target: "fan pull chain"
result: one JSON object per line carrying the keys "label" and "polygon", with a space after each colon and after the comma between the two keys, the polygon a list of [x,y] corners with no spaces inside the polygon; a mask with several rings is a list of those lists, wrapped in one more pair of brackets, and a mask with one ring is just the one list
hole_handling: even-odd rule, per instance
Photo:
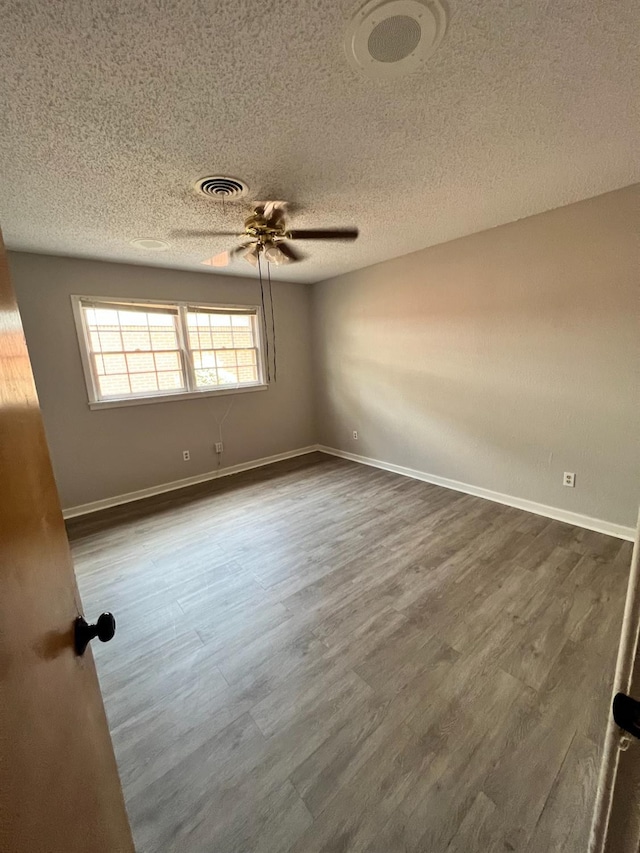
{"label": "fan pull chain", "polygon": [[265,303],[264,288],[261,265],[260,250],[258,250],[258,255],[257,262],[259,277],[261,295],[262,317],[263,330],[265,343],[265,349],[267,368],[267,380],[269,383],[271,379],[270,370],[270,364],[269,343],[266,319]]}
{"label": "fan pull chain", "polygon": [[269,297],[271,316],[272,335],[273,353],[273,359],[274,381],[277,381],[277,361],[276,340],[275,327],[274,308],[272,292],[272,286],[270,268],[271,264],[267,262],[268,281]]}

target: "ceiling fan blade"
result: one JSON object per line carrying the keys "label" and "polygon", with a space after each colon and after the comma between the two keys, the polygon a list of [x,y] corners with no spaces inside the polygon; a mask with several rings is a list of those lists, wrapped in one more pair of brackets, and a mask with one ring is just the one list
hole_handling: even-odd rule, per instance
{"label": "ceiling fan blade", "polygon": [[207,230],[174,230],[169,235],[175,238],[198,238],[221,237],[241,237],[242,235],[237,232],[227,232]]}
{"label": "ceiling fan blade", "polygon": [[285,242],[281,241],[277,243],[279,249],[285,256],[289,262],[295,262],[303,260],[304,256],[299,252],[295,250]]}
{"label": "ceiling fan blade", "polygon": [[357,239],[359,232],[357,228],[336,228],[334,229],[294,229],[286,232],[286,237],[294,240],[299,239],[337,241],[352,241]]}
{"label": "ceiling fan blade", "polygon": [[245,243],[239,245],[232,249],[230,253],[232,257],[242,252],[250,247],[253,243]]}

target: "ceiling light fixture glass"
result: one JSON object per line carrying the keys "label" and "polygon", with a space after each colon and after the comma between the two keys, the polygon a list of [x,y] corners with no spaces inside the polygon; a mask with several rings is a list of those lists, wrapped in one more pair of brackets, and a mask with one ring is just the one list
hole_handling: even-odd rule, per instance
{"label": "ceiling light fixture glass", "polygon": [[149,251],[164,251],[170,248],[170,244],[166,241],[152,238],[135,238],[130,241],[130,245],[138,249]]}
{"label": "ceiling light fixture glass", "polygon": [[258,245],[252,245],[243,253],[243,257],[248,261],[255,267],[258,263],[259,254],[260,250]]}
{"label": "ceiling light fixture glass", "polygon": [[289,263],[291,260],[276,243],[269,244],[265,251],[265,258],[268,262],[277,266]]}

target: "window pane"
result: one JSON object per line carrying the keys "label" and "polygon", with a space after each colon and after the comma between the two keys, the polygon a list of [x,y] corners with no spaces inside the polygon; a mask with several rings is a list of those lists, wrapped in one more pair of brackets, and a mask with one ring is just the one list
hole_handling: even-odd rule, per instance
{"label": "window pane", "polygon": [[[142,394],[152,394],[160,390],[186,390],[179,347],[177,324],[177,312],[124,306],[111,309],[87,307],[83,308],[94,372],[98,385],[100,397],[123,397]],[[163,371],[161,380],[158,371]]]}
{"label": "window pane", "polygon": [[239,365],[245,365],[256,364],[256,350],[236,350],[237,361]]}
{"label": "window pane", "polygon": [[209,349],[213,348],[213,341],[211,329],[209,328],[196,327],[192,333],[190,330],[190,343],[193,348],[204,349]]}
{"label": "window pane", "polygon": [[129,373],[137,373],[155,371],[155,363],[153,353],[136,353],[132,354],[127,354],[126,359]]}
{"label": "window pane", "polygon": [[154,354],[156,370],[170,370],[175,371],[180,370],[180,360],[177,352],[160,352]]}
{"label": "window pane", "polygon": [[99,351],[107,352],[112,351],[118,352],[122,350],[122,341],[120,332],[110,327],[102,326],[104,327],[98,327],[98,333],[100,345]]}
{"label": "window pane", "polygon": [[101,326],[119,326],[118,313],[116,310],[106,309],[96,309],[92,313],[96,325]]}
{"label": "window pane", "polygon": [[252,322],[252,315],[232,315],[232,325],[235,327],[239,327],[243,329],[251,328]]}
{"label": "window pane", "polygon": [[192,309],[188,313],[188,342],[192,351],[197,387],[229,386],[247,383],[257,383],[259,379],[254,319],[256,314],[216,314]]}
{"label": "window pane", "polygon": [[151,349],[150,336],[147,328],[128,326],[122,327],[122,336],[123,346],[120,348],[126,351],[147,350]]}
{"label": "window pane", "polygon": [[106,374],[122,374],[127,373],[126,357],[122,354],[118,353],[119,354],[105,354],[102,358]]}
{"label": "window pane", "polygon": [[216,354],[217,363],[218,367],[235,367],[237,362],[236,361],[236,354],[234,350],[226,351],[218,351]]}
{"label": "window pane", "polygon": [[249,330],[234,329],[233,334],[234,345],[236,348],[253,346],[253,333]]}
{"label": "window pane", "polygon": [[225,346],[233,347],[233,335],[231,325],[232,315],[213,314],[204,312],[188,311],[188,324],[189,344],[191,348],[196,349],[216,348]]}
{"label": "window pane", "polygon": [[96,352],[101,352],[102,350],[99,333],[96,331],[91,331],[89,337],[90,335],[90,345],[91,351]]}
{"label": "window pane", "polygon": [[187,319],[189,326],[194,326],[198,325],[203,326],[209,326],[209,314],[203,312],[189,311]]}
{"label": "window pane", "polygon": [[157,375],[154,373],[143,373],[141,374],[130,374],[129,378],[131,385],[132,392],[137,393],[147,393],[158,390],[158,386]]}
{"label": "window pane", "polygon": [[160,389],[165,390],[178,390],[182,388],[183,378],[181,372],[162,372],[158,374],[158,384]]}
{"label": "window pane", "polygon": [[216,386],[218,385],[217,370],[214,368],[210,369],[195,369],[197,387],[203,387]]}
{"label": "window pane", "polygon": [[149,320],[149,316],[146,312],[143,313],[136,309],[130,309],[126,310],[118,310],[118,323],[122,326],[137,326],[142,324],[146,328]]}
{"label": "window pane", "polygon": [[165,311],[152,309],[146,310],[142,307],[134,306],[118,309],[117,313],[118,317],[117,321],[121,326],[132,325],[143,325],[146,327],[156,327],[173,328],[175,313],[169,309]]}
{"label": "window pane", "polygon": [[129,383],[129,379],[127,375],[110,375],[99,377],[99,387],[101,396],[105,397],[112,396],[126,396],[130,395],[131,391]]}
{"label": "window pane", "polygon": [[258,382],[257,369],[255,366],[242,366],[238,368],[238,373],[240,382]]}
{"label": "window pane", "polygon": [[236,384],[239,382],[238,371],[237,367],[234,366],[233,368],[218,368],[219,384]]}
{"label": "window pane", "polygon": [[219,326],[212,327],[212,346],[215,348],[231,348],[233,345],[233,337],[231,329],[225,329]]}
{"label": "window pane", "polygon": [[163,350],[174,350],[178,349],[178,341],[175,328],[171,329],[165,329],[153,328],[150,332],[151,347],[154,351]]}
{"label": "window pane", "polygon": [[195,370],[196,376],[196,383],[198,387],[210,387],[234,385],[246,382],[258,382],[257,368],[253,367],[240,368],[234,367],[232,368],[203,368]]}

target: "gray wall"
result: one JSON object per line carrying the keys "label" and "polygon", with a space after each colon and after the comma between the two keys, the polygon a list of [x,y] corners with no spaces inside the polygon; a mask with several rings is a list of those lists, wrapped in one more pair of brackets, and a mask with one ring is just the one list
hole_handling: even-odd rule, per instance
{"label": "gray wall", "polygon": [[[214,470],[217,421],[233,403],[224,425],[224,467],[303,447],[315,442],[623,525],[634,526],[640,493],[640,456],[638,231],[640,220],[640,187],[636,186],[419,252],[317,285],[275,284],[279,380],[267,391],[92,411],[88,407],[69,297],[70,293],[254,304],[260,299],[256,280],[17,253],[10,260],[63,506],[68,507]],[[576,472],[576,489],[563,488],[560,481],[564,470]],[[182,462],[182,449],[191,450],[191,462]]]}
{"label": "gray wall", "polygon": [[[316,441],[311,380],[309,285],[274,283],[278,366],[277,382],[265,391],[90,411],[88,405],[69,294],[191,300],[235,304],[260,304],[257,280],[10,252],[10,268],[19,303],[43,413],[52,459],[63,507],[69,507],[211,471],[218,463],[212,447],[218,436],[217,420],[232,406],[223,426],[224,448],[223,467],[307,446]],[[182,450],[190,449],[191,462],[182,461]]]}
{"label": "gray wall", "polygon": [[[314,329],[319,438],[325,445],[624,525],[634,526],[640,494],[640,410],[638,398],[639,341],[638,230],[640,223],[640,188],[635,186],[393,260],[314,286]],[[561,486],[562,471],[576,472],[576,489]],[[353,429],[360,431],[358,442],[350,437]]]}

